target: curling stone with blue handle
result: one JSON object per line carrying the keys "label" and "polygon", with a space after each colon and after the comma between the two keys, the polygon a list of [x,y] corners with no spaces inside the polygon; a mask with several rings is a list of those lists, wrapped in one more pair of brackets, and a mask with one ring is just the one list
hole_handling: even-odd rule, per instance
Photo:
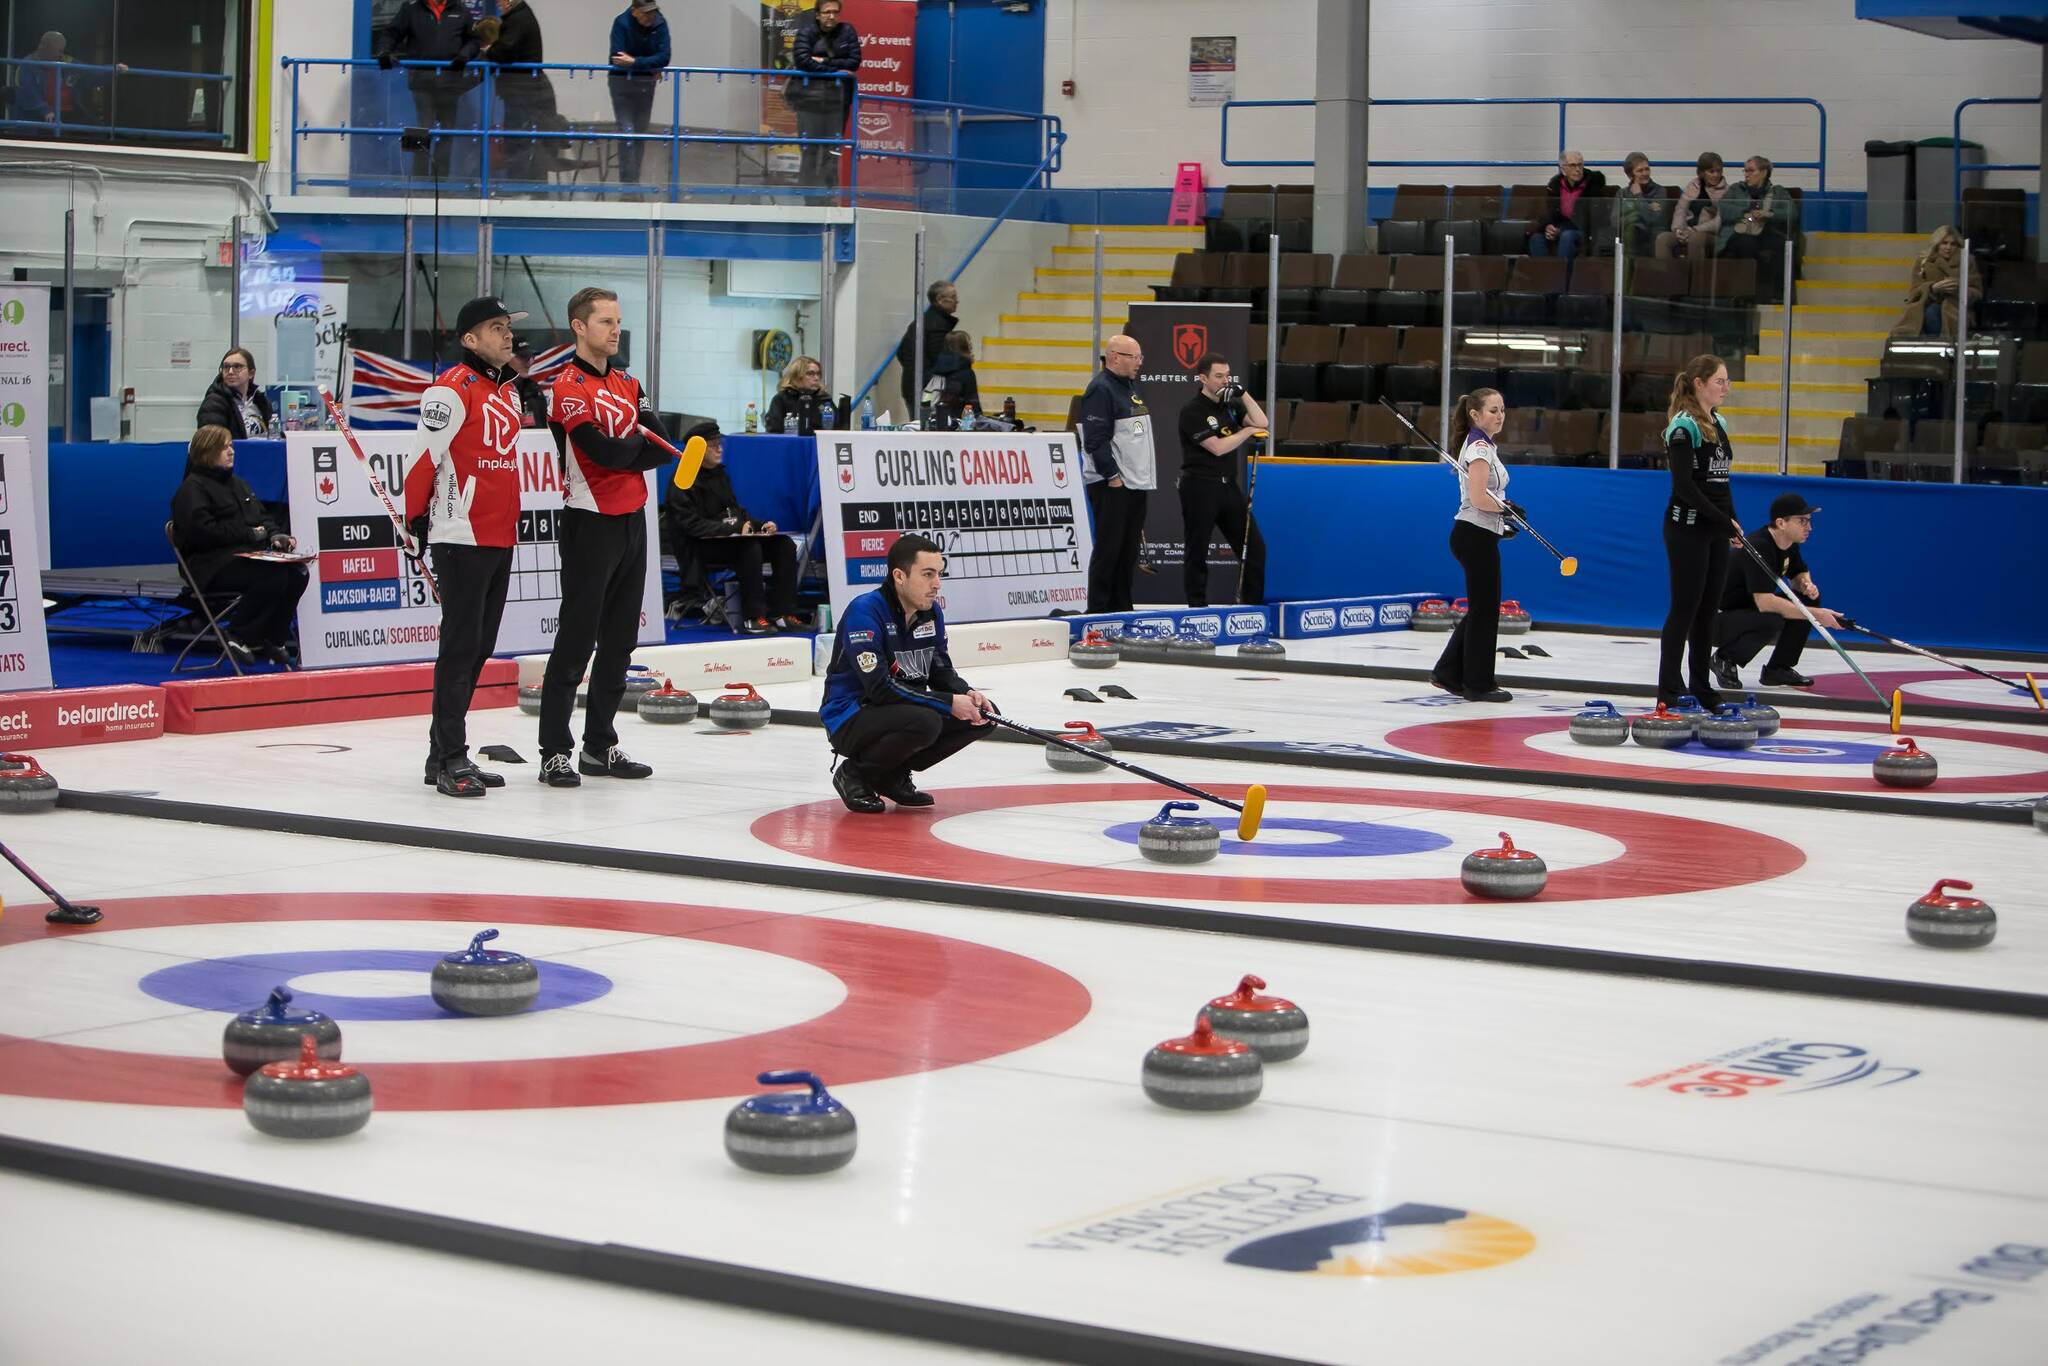
{"label": "curling stone with blue handle", "polygon": [[1745,715],[1742,708],[1734,704],[1724,704],[1714,712],[1700,714],[1695,723],[1696,736],[1705,748],[1717,750],[1744,750],[1755,744],[1758,737],[1755,725]]}
{"label": "curling stone with blue handle", "polygon": [[858,1135],[854,1114],[828,1092],[822,1080],[812,1072],[797,1070],[760,1072],[756,1080],[763,1085],[804,1085],[810,1090],[761,1094],[740,1103],[728,1114],[724,1131],[724,1149],[733,1162],[747,1170],[776,1175],[818,1175],[846,1166],[855,1156]]}
{"label": "curling stone with blue handle", "polygon": [[1267,635],[1259,634],[1240,644],[1236,650],[1239,658],[1271,660],[1284,658],[1287,654],[1284,645]]}
{"label": "curling stone with blue handle", "polygon": [[664,686],[664,682],[649,666],[635,664],[629,666],[620,703],[622,710],[637,712],[642,699],[649,694]]}
{"label": "curling stone with blue handle", "polygon": [[273,989],[266,1003],[238,1014],[229,1021],[223,1035],[222,1053],[225,1064],[238,1075],[246,1076],[268,1063],[291,1060],[300,1056],[302,1037],[313,1036],[319,1059],[332,1061],[341,1058],[342,1040],[338,1022],[319,1012],[290,1009],[292,993],[282,985]]}
{"label": "curling stone with blue handle", "polygon": [[1570,738],[1577,743],[1592,746],[1604,747],[1621,745],[1629,738],[1630,722],[1610,702],[1597,700],[1585,703],[1587,710],[1574,714],[1569,724]]}
{"label": "curling stone with blue handle", "polygon": [[1778,732],[1781,722],[1780,713],[1772,706],[1760,702],[1755,693],[1747,695],[1740,705],[1743,712],[1754,724],[1759,739],[1767,738]]}
{"label": "curling stone with blue handle", "polygon": [[1147,859],[1161,863],[1183,865],[1203,863],[1215,859],[1220,847],[1220,831],[1208,820],[1176,816],[1175,811],[1197,811],[1200,805],[1187,801],[1170,801],[1163,804],[1158,815],[1139,828],[1138,843],[1141,854]]}
{"label": "curling stone with blue handle", "polygon": [[500,935],[494,928],[476,933],[468,949],[449,954],[436,963],[432,971],[430,990],[433,1000],[447,1011],[474,1016],[502,1016],[521,1012],[531,1007],[540,992],[539,969],[531,960],[517,953],[485,949],[482,945]]}

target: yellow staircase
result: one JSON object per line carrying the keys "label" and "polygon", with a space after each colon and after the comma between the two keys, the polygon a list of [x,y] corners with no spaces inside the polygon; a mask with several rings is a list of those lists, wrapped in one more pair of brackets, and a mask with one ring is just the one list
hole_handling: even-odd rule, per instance
{"label": "yellow staircase", "polygon": [[[1000,314],[996,334],[983,339],[975,369],[984,402],[998,413],[1004,399],[1015,398],[1019,419],[1042,430],[1064,429],[1071,399],[1085,388],[1096,367],[1093,331],[1093,225],[1071,226],[1068,243],[1052,248],[1052,261],[1036,270],[1033,289],[1017,295],[1014,310]],[[1102,226],[1104,252],[1103,319],[1105,336],[1124,327],[1130,302],[1152,300],[1151,285],[1168,283],[1176,254],[1202,249],[1203,231],[1198,226]]]}
{"label": "yellow staircase", "polygon": [[[1839,446],[1843,421],[1863,411],[1867,379],[1878,375],[1889,329],[1901,309],[1922,237],[1914,234],[1814,232],[1806,235],[1807,253],[1792,308],[1790,467],[1793,473],[1818,475]],[[1720,411],[1735,443],[1738,470],[1775,471],[1784,363],[1784,306],[1770,305],[1759,308],[1760,354],[1746,357],[1743,379],[1732,385],[1731,403]]]}

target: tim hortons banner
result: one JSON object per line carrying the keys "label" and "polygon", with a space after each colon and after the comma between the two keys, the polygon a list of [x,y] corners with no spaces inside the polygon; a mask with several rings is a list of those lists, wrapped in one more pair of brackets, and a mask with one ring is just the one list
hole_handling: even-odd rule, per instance
{"label": "tim hortons banner", "polygon": [[[1132,303],[1125,331],[1140,345],[1146,359],[1137,386],[1152,416],[1158,472],[1157,488],[1148,501],[1143,552],[1133,594],[1134,602],[1183,603],[1183,530],[1177,484],[1182,461],[1178,434],[1181,411],[1199,389],[1192,370],[1202,354],[1214,351],[1231,361],[1233,375],[1242,380],[1249,370],[1249,304],[1141,303]],[[1226,570],[1228,578],[1214,581],[1223,592],[1212,591],[1211,601],[1228,601],[1238,566],[1226,542],[1212,539],[1206,552],[1213,573]],[[1241,448],[1238,463],[1242,480],[1243,457]]]}

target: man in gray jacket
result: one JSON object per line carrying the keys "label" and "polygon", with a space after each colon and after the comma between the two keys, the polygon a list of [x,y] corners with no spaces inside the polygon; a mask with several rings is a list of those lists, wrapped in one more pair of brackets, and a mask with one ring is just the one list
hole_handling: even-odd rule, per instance
{"label": "man in gray jacket", "polygon": [[1148,491],[1156,486],[1156,467],[1150,415],[1135,385],[1144,357],[1136,340],[1119,333],[1106,340],[1101,369],[1081,396],[1077,417],[1080,441],[1085,454],[1084,479],[1094,526],[1094,539],[1089,568],[1088,609],[1091,613],[1133,610],[1133,583],[1142,543]]}

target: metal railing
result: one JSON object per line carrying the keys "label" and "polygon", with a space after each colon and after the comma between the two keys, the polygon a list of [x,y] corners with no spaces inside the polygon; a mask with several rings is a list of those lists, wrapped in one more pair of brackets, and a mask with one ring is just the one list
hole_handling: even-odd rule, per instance
{"label": "metal railing", "polygon": [[[1810,106],[1818,113],[1818,156],[1812,161],[1774,160],[1775,170],[1816,170],[1819,190],[1826,190],[1827,142],[1827,110],[1819,100],[1803,97],[1463,97],[1457,98],[1369,99],[1372,108],[1507,106],[1556,106],[1558,118],[1558,153],[1549,160],[1503,159],[1465,160],[1368,158],[1367,166],[1390,168],[1533,168],[1553,166],[1569,148],[1568,113],[1572,106]],[[1313,99],[1283,100],[1229,101],[1221,105],[1221,143],[1219,159],[1226,166],[1311,167],[1313,160],[1233,159],[1229,148],[1232,109],[1295,107],[1314,107]],[[1618,160],[1590,163],[1594,165],[1621,165]],[[1696,153],[1688,152],[1677,161],[1691,161]]]}
{"label": "metal railing", "polygon": [[2009,171],[2040,171],[2042,163],[2006,163],[1972,162],[1966,168],[1962,158],[1963,145],[1962,128],[1964,110],[1970,107],[1984,105],[2039,106],[2042,98],[2038,97],[1982,97],[1965,99],[1957,104],[1953,113],[1952,128],[1953,175],[1952,194],[1956,222],[1960,225],[1962,213],[1962,179],[1966,170],[1974,172]]}
{"label": "metal railing", "polygon": [[[613,67],[570,63],[498,64],[478,61],[464,68],[478,76],[480,126],[427,128],[428,142],[468,142],[478,147],[477,173],[455,182],[488,197],[494,189],[663,197],[673,202],[691,190],[837,199],[839,186],[783,183],[764,170],[758,182],[715,185],[684,180],[683,153],[688,147],[829,147],[851,158],[846,191],[850,199],[915,200],[919,196],[886,187],[861,187],[861,165],[891,162],[910,167],[913,182],[929,168],[996,167],[1032,172],[1042,182],[1058,164],[1058,119],[1026,111],[861,94],[849,73],[819,73],[804,79],[845,81],[850,88],[844,136],[824,138],[785,133],[688,128],[686,96],[694,86],[724,87],[739,80],[758,86],[788,81],[798,74],[788,69],[668,67],[634,76],[667,85],[667,129],[619,132],[616,124],[569,120],[566,127],[510,127],[492,122],[507,72],[547,79],[556,72],[573,81],[586,78],[626,79]],[[503,163],[493,167],[494,141],[583,142],[614,146],[629,144],[665,150],[668,164],[665,183],[507,181]],[[344,188],[357,192],[417,185],[418,177],[383,178],[353,174],[311,174],[302,165],[302,144],[315,136],[348,139],[400,137],[411,124],[317,124],[304,122],[302,78],[322,68],[349,73],[380,67],[370,59],[284,58],[280,62],[288,77],[290,105],[288,176],[293,194],[304,188]],[[985,118],[1038,122],[1048,154],[1035,163],[959,156],[960,124]],[[946,140],[944,153],[917,150],[915,137],[888,128],[878,135],[863,132],[863,115],[883,114],[907,124],[944,121]],[[442,72],[453,69],[443,62],[396,62],[394,70]],[[446,155],[430,145],[429,157]]]}
{"label": "metal railing", "polygon": [[[29,59],[0,59],[0,67],[12,76],[14,98],[9,117],[0,118],[0,134],[18,136],[25,133],[56,138],[107,140],[124,139],[231,144],[234,134],[226,129],[161,128],[121,125],[119,114],[121,80],[171,80],[223,86],[218,115],[224,124],[232,122],[231,96],[235,77],[229,74]],[[77,76],[89,77],[85,87],[106,86],[107,106],[105,118],[65,117],[66,90],[77,91]],[[49,74],[57,75],[61,86],[52,99],[49,118],[20,118],[23,92],[43,83]]]}

